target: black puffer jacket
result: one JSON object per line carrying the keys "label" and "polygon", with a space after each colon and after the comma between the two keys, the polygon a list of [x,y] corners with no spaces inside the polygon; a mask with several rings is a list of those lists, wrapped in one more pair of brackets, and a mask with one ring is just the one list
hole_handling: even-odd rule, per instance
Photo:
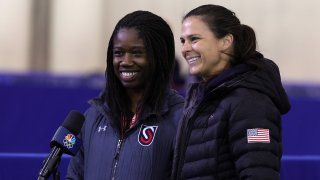
{"label": "black puffer jacket", "polygon": [[[177,141],[175,149],[172,179],[244,179],[261,180],[266,179],[275,180],[280,179],[280,164],[282,153],[281,126],[281,115],[287,113],[290,108],[288,98],[282,86],[278,67],[271,60],[261,59],[262,67],[258,68],[243,64],[235,66],[225,71],[218,76],[205,83],[197,83],[192,85],[189,90],[186,101],[184,115],[178,130]],[[261,129],[263,133],[269,131],[269,135],[265,134],[260,137],[263,138],[254,141],[255,133]]]}

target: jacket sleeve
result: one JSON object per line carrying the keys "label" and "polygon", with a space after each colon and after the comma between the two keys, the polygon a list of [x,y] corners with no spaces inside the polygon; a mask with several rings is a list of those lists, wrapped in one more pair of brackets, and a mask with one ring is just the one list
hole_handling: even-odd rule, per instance
{"label": "jacket sleeve", "polygon": [[77,154],[71,158],[70,162],[69,163],[68,169],[67,171],[66,180],[83,180],[83,174],[84,170],[83,169],[84,163],[84,159],[83,146],[81,146],[81,147]]}
{"label": "jacket sleeve", "polygon": [[[266,96],[260,93],[251,91],[243,94],[241,93],[231,106],[230,110],[229,127],[228,132],[229,134],[230,150],[234,158],[236,169],[241,179],[250,180],[275,180],[280,179],[280,168],[282,152],[281,127],[281,116],[278,110],[271,100]],[[258,129],[268,132],[269,130],[269,134],[262,135],[264,139],[259,139],[256,141],[249,141],[249,138],[257,136]]]}

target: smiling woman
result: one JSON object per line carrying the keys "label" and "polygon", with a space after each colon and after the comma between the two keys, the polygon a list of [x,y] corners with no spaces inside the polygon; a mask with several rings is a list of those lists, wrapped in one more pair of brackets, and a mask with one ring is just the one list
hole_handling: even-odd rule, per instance
{"label": "smiling woman", "polygon": [[218,38],[211,32],[209,28],[205,23],[199,16],[193,16],[186,19],[182,25],[182,33],[181,37],[182,49],[182,53],[183,57],[187,60],[190,69],[190,73],[194,75],[198,75],[205,79],[210,79],[211,77],[220,73],[230,65],[228,54],[231,54],[232,43],[233,41],[233,36],[227,35],[222,38]]}
{"label": "smiling woman", "polygon": [[117,24],[110,38],[107,55],[106,86],[101,96],[92,100],[91,107],[85,112],[86,118],[85,124],[80,134],[83,141],[83,146],[78,154],[71,159],[68,171],[67,179],[111,179],[124,180],[128,179],[141,180],[147,180],[152,179],[157,180],[168,179],[171,174],[175,133],[182,113],[183,99],[176,91],[170,89],[175,59],[174,39],[173,34],[168,24],[160,17],[148,11],[135,11],[122,18]]}
{"label": "smiling woman", "polygon": [[185,111],[177,133],[177,141],[174,155],[172,179],[176,180],[187,179],[270,179],[275,180],[280,179],[280,165],[282,153],[281,116],[291,110],[287,95],[282,85],[279,69],[274,62],[266,58],[256,50],[256,40],[255,33],[251,27],[240,23],[234,12],[222,6],[216,5],[202,5],[192,10],[186,14],[182,21],[181,38],[182,47],[181,51],[183,56],[189,65],[191,74],[201,77],[202,81],[191,85],[186,98]]}
{"label": "smiling woman", "polygon": [[[124,28],[119,31],[114,40],[114,47],[113,54],[114,52],[114,57],[113,61],[114,71],[116,75],[122,83],[127,89],[127,93],[132,93],[138,95],[140,98],[143,92],[143,88],[147,82],[147,78],[150,74],[148,66],[150,66],[148,63],[146,54],[144,44],[141,38],[140,38],[137,30],[133,28]],[[135,111],[136,107],[133,107],[132,111]]]}

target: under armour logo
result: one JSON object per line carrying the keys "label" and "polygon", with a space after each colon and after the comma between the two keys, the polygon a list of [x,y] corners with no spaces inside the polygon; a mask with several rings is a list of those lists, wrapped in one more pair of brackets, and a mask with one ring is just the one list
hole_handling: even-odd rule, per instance
{"label": "under armour logo", "polygon": [[215,116],[214,113],[209,116],[209,120],[213,120]]}
{"label": "under armour logo", "polygon": [[98,131],[99,133],[102,129],[102,131],[106,131],[107,125],[103,126],[105,127],[100,126],[98,127]]}

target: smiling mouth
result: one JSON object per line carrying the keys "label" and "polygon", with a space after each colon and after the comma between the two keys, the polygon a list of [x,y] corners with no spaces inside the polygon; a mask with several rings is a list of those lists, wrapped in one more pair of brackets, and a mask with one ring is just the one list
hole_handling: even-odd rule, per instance
{"label": "smiling mouth", "polygon": [[200,61],[200,57],[194,57],[192,58],[191,58],[187,60],[189,65],[192,65],[198,62],[199,59]]}
{"label": "smiling mouth", "polygon": [[134,78],[137,73],[138,72],[120,72],[120,76],[124,79],[126,80],[130,80],[130,79]]}

